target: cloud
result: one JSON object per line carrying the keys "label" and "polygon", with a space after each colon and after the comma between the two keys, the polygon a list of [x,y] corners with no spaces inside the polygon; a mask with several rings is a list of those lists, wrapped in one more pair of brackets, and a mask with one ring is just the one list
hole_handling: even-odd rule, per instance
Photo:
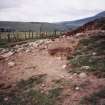
{"label": "cloud", "polygon": [[11,7],[15,7],[19,6],[19,1],[15,0],[3,0],[1,1],[0,2],[0,9],[11,8]]}
{"label": "cloud", "polygon": [[78,0],[80,1],[76,0],[2,0],[4,1],[0,1],[0,20],[5,21],[5,20],[16,21],[43,21],[54,22],[58,21],[73,20],[80,18],[87,17],[87,16],[91,16],[99,12],[100,12],[105,9],[105,0]]}

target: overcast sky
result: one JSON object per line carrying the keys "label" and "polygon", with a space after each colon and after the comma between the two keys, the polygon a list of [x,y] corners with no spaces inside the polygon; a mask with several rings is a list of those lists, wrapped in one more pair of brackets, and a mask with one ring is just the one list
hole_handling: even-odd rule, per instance
{"label": "overcast sky", "polygon": [[34,21],[52,22],[67,21],[74,20],[86,17],[92,16],[100,12],[105,10],[105,0],[0,0],[0,21]]}

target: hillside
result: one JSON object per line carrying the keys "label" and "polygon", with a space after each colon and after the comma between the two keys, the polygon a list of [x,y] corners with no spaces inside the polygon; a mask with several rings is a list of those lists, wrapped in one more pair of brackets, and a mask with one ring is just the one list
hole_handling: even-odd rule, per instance
{"label": "hillside", "polygon": [[72,31],[67,33],[67,35],[72,35],[78,33],[84,32],[92,30],[105,30],[105,17],[97,19],[96,19],[93,21],[89,22],[82,26]]}
{"label": "hillside", "polygon": [[102,12],[92,17],[90,17],[78,20],[72,21],[67,21],[59,23],[60,24],[65,26],[69,28],[72,28],[73,26],[74,29],[83,25],[89,22],[102,17],[105,17],[105,11]]}
{"label": "hillside", "polygon": [[79,36],[77,39],[77,36],[65,36],[51,40],[52,39],[45,39],[39,40],[32,42],[28,42],[24,44],[15,46],[10,48],[1,48],[0,51],[0,72],[1,70],[0,79],[0,103],[3,105],[59,105],[100,105],[104,105],[105,101],[103,101],[105,98],[105,42],[105,32],[101,32],[93,31],[88,34],[86,31],[83,36]]}

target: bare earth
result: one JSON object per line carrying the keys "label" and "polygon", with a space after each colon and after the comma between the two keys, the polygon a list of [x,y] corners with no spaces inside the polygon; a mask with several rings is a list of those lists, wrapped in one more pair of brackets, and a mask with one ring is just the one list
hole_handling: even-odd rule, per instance
{"label": "bare earth", "polygon": [[[66,39],[62,39],[60,40],[56,40],[52,43],[48,44],[46,49],[43,47],[46,45],[41,45],[40,47],[36,48],[35,48],[29,52],[22,51],[22,52],[17,53],[14,55],[10,57],[10,58],[3,62],[2,60],[1,64],[1,68],[0,68],[4,73],[3,77],[4,75],[7,82],[8,81],[12,82],[11,81],[13,82],[18,81],[21,79],[27,79],[32,76],[39,74],[47,74],[47,79],[50,80],[58,79],[63,78],[69,77],[70,74],[64,69],[67,67],[65,67],[68,61],[66,59],[63,55],[63,53],[66,53],[64,52],[63,51],[61,56],[61,54],[56,56],[57,55],[53,56],[52,56],[48,53],[48,49],[55,49],[60,47],[64,48],[62,47],[68,47],[66,48],[71,47],[69,48],[73,49],[74,44],[69,44],[71,39],[65,40]],[[14,67],[8,67],[8,62],[14,62],[16,63]]]}
{"label": "bare earth", "polygon": [[[74,49],[77,45],[79,40],[71,38],[65,38],[57,39],[51,43],[47,45],[47,46],[45,49],[45,45],[41,45],[41,46],[37,48],[33,48],[31,51],[27,52],[23,51],[15,54],[9,58],[5,60],[1,60],[0,63],[0,73],[1,71],[0,80],[2,84],[2,82],[9,83],[14,83],[22,79],[27,79],[35,75],[42,74],[47,74],[47,76],[46,81],[49,82],[55,80],[63,79],[69,81],[69,84],[66,84],[62,86],[65,89],[63,93],[62,94],[63,100],[62,105],[78,105],[78,99],[79,101],[81,97],[88,95],[95,91],[97,91],[101,88],[105,86],[105,79],[99,79],[92,75],[89,75],[84,79],[79,78],[77,74],[71,74],[67,72],[66,66],[68,63],[68,62],[65,56],[63,56],[65,52],[63,52],[57,55],[51,56],[48,52],[48,50],[55,49],[60,47],[61,48],[67,47],[71,48],[71,52],[69,53],[72,53]],[[13,67],[8,67],[8,62],[15,62],[15,66]],[[76,90],[72,89],[76,87],[77,86],[81,88],[78,90]],[[82,87],[82,88],[80,87],[81,85]]]}

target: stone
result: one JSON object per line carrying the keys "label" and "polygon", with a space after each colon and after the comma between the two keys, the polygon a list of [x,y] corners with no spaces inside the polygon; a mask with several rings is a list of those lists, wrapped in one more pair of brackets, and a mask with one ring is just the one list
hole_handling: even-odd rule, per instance
{"label": "stone", "polygon": [[82,66],[81,69],[84,69],[87,70],[91,68],[88,66]]}
{"label": "stone", "polygon": [[58,60],[62,60],[62,58],[61,57],[57,57]]}
{"label": "stone", "polygon": [[5,96],[4,101],[8,101],[8,97],[6,97]]}
{"label": "stone", "polygon": [[95,56],[96,54],[96,52],[93,52],[92,55]]}
{"label": "stone", "polygon": [[67,66],[68,65],[63,65],[62,67],[64,70]]}
{"label": "stone", "polygon": [[73,76],[77,76],[77,73],[74,73]]}
{"label": "stone", "polygon": [[83,72],[79,74],[79,78],[81,78],[82,79],[87,77],[87,74]]}
{"label": "stone", "polygon": [[18,49],[20,46],[18,45],[17,44],[14,48]]}
{"label": "stone", "polygon": [[8,66],[11,67],[15,66],[15,62],[10,62],[9,61]]}
{"label": "stone", "polygon": [[76,86],[78,87],[75,87],[75,90],[78,90],[76,91],[80,90],[80,87]]}
{"label": "stone", "polygon": [[29,53],[31,51],[28,49],[24,52]]}
{"label": "stone", "polygon": [[43,87],[46,87],[45,84],[40,85]]}
{"label": "stone", "polygon": [[0,53],[3,53],[1,54],[8,52],[8,50],[4,48],[3,47],[0,51]]}
{"label": "stone", "polygon": [[24,48],[20,47],[22,48],[18,48],[16,52],[20,52],[24,50]]}

